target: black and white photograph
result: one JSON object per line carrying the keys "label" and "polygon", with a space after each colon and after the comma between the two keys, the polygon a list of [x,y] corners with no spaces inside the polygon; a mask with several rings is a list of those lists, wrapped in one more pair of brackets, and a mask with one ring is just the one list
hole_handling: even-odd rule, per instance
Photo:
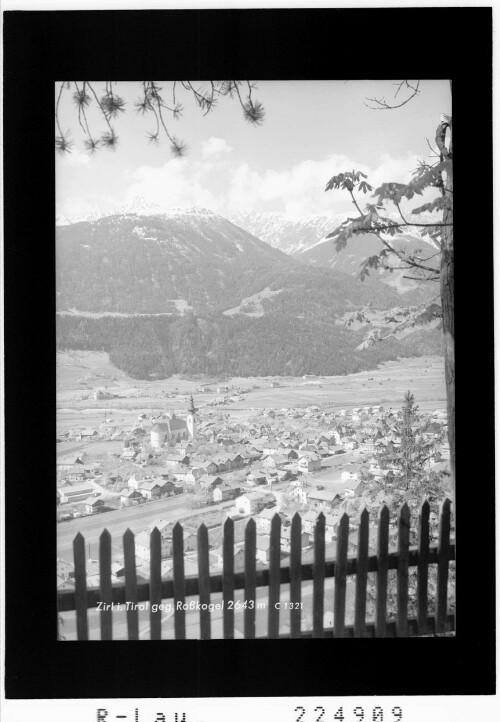
{"label": "black and white photograph", "polygon": [[[7,700],[49,700],[89,704],[75,711],[75,721],[122,719],[158,722],[221,722],[224,697],[240,717],[271,716],[278,722],[397,722],[411,718],[403,696],[439,705],[418,714],[432,722],[447,699],[495,693],[495,554],[493,240],[491,96],[491,12],[486,8],[420,8],[63,10],[4,12],[5,502],[5,686]],[[207,713],[191,706],[207,699]]]}
{"label": "black and white photograph", "polygon": [[452,83],[448,80],[250,81],[62,81],[55,84],[56,172],[57,421],[57,574],[60,640],[106,640],[452,636],[455,630],[453,201]]}

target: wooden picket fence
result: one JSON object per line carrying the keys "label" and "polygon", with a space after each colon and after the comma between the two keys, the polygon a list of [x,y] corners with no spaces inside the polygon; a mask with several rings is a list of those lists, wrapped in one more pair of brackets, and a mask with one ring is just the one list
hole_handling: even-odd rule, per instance
{"label": "wooden picket fence", "polygon": [[[325,560],[325,517],[320,513],[314,531],[314,562],[302,565],[301,550],[301,518],[297,512],[292,519],[289,566],[282,566],[280,545],[281,519],[277,513],[271,522],[269,566],[264,569],[256,570],[256,524],[251,518],[245,527],[244,571],[234,571],[234,522],[228,518],[224,525],[222,574],[210,576],[208,532],[203,523],[198,530],[198,576],[184,577],[183,528],[179,522],[174,526],[172,539],[173,579],[161,580],[161,536],[156,527],[150,534],[150,583],[137,584],[134,534],[128,529],[123,536],[125,584],[113,587],[111,577],[112,546],[110,533],[105,529],[99,539],[100,587],[87,589],[85,561],[85,540],[79,532],[74,540],[75,590],[58,591],[59,612],[76,611],[77,640],[89,640],[87,610],[103,602],[100,618],[101,640],[112,640],[112,606],[131,602],[126,611],[128,640],[139,640],[139,620],[137,604],[149,601],[150,639],[159,640],[162,635],[162,611],[158,606],[164,600],[174,599],[174,639],[186,639],[186,611],[178,603],[184,604],[187,597],[196,597],[200,604],[199,627],[201,639],[211,639],[211,613],[208,607],[212,594],[223,592],[223,639],[234,639],[234,608],[227,602],[234,601],[234,590],[244,590],[245,600],[256,600],[257,588],[268,587],[267,622],[267,638],[339,637],[403,637],[428,635],[455,631],[455,617],[448,612],[448,588],[449,562],[455,559],[455,544],[450,539],[451,501],[447,499],[441,504],[437,545],[430,545],[429,526],[430,506],[425,500],[420,509],[418,524],[418,546],[410,547],[410,513],[407,504],[402,505],[398,518],[398,551],[389,551],[389,509],[384,505],[379,512],[376,554],[369,555],[369,515],[366,509],[360,514],[356,556],[348,557],[349,518],[346,513],[340,519],[337,535],[335,560]],[[301,603],[302,582],[313,581],[313,609],[312,630],[301,630]],[[280,635],[280,612],[276,605],[280,600],[281,587],[288,583],[290,594],[290,633]],[[387,620],[388,570],[397,570],[397,609],[395,619]],[[334,577],[333,628],[324,628],[325,579]],[[346,583],[348,575],[355,575],[355,602],[354,625],[345,624],[346,598]],[[366,621],[367,585],[369,572],[376,572],[375,620]],[[416,617],[408,617],[408,569],[417,567]],[[248,605],[244,610],[244,638],[256,638],[256,605]],[[428,585],[430,565],[437,566],[434,615],[428,615]]]}

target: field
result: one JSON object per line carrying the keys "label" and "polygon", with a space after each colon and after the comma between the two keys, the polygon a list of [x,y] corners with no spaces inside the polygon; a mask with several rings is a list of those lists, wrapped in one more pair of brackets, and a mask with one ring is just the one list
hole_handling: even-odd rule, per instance
{"label": "field", "polygon": [[[365,405],[382,404],[388,408],[400,408],[405,391],[410,389],[422,411],[445,410],[446,400],[443,359],[439,357],[425,357],[386,362],[377,369],[344,376],[328,376],[301,378],[262,377],[222,379],[191,379],[176,377],[163,380],[137,381],[128,377],[109,363],[107,354],[92,352],[60,352],[57,359],[57,411],[58,433],[81,427],[97,427],[106,419],[110,419],[113,426],[131,425],[140,414],[172,410],[183,412],[189,401],[189,394],[194,394],[196,408],[227,413],[234,417],[246,418],[265,408],[300,407],[317,406],[334,410]],[[212,404],[223,395],[216,390],[217,383],[236,388],[244,394],[239,398],[230,401],[231,393],[225,393],[225,402]],[[64,442],[57,445],[59,455],[66,453],[75,447],[75,442]],[[105,400],[95,400],[94,395],[98,388],[115,396]],[[209,393],[200,393],[200,386],[208,383],[215,388]],[[105,451],[116,450],[106,447],[116,442],[98,442],[106,445]],[[96,453],[98,444],[92,442],[92,449]],[[86,444],[78,444],[78,449],[83,450]],[[280,384],[273,388],[272,383]]]}

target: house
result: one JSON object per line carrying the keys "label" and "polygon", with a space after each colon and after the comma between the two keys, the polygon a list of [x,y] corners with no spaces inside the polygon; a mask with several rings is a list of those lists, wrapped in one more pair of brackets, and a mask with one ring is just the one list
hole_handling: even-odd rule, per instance
{"label": "house", "polygon": [[358,477],[358,472],[355,472],[345,470],[341,472],[341,481],[344,482],[357,481]]}
{"label": "house", "polygon": [[297,467],[300,472],[305,473],[311,472],[317,470],[321,468],[321,458],[316,454],[308,452],[303,452],[305,453],[301,454],[298,460]]}
{"label": "house", "polygon": [[96,497],[98,494],[93,486],[87,483],[88,484],[70,485],[63,485],[56,490],[60,498],[60,503],[68,503],[82,501],[91,495]]}
{"label": "house", "polygon": [[143,496],[138,490],[134,489],[130,489],[127,491],[123,491],[120,496],[120,502],[122,506],[128,506],[135,505],[139,503],[143,500]]}
{"label": "house", "polygon": [[131,447],[126,447],[128,448],[125,448],[121,455],[121,458],[125,460],[132,461],[134,460],[138,453],[138,452],[135,448]]}
{"label": "house", "polygon": [[212,460],[208,462],[207,462],[201,466],[201,470],[202,469],[204,474],[211,475],[217,474],[219,471],[219,466]]}
{"label": "house", "polygon": [[364,492],[366,487],[366,483],[364,481],[360,480],[356,484],[353,489],[354,495],[355,497],[359,497],[362,496],[363,492]]}
{"label": "house", "polygon": [[75,465],[84,463],[84,454],[79,456],[77,455],[72,455],[62,456],[58,458],[57,463],[57,471],[68,471],[72,469]]}
{"label": "house", "polygon": [[159,518],[150,523],[147,530],[149,534],[155,528],[159,529],[162,538],[172,538],[173,529],[175,525],[173,521],[167,521]]}
{"label": "house", "polygon": [[[150,562],[150,542],[151,530],[147,531],[144,531],[135,536],[135,548],[136,556],[145,561]],[[170,538],[165,537],[161,537],[161,560],[171,556],[172,552],[172,542]]]}
{"label": "house", "polygon": [[[245,562],[244,543],[239,543],[234,545],[233,550],[233,558],[234,572],[236,573],[244,571]],[[223,547],[220,546],[210,551],[209,557],[217,567],[222,568],[223,566]]]}
{"label": "house", "polygon": [[[183,545],[184,553],[197,550],[198,546],[197,534],[184,530]],[[196,574],[199,572],[196,570]]]}
{"label": "house", "polygon": [[325,542],[330,543],[336,539],[338,529],[339,521],[337,516],[325,514]]}
{"label": "house", "polygon": [[307,503],[307,492],[305,488],[299,483],[296,482],[288,488],[290,492],[294,499],[302,505]]}
{"label": "house", "polygon": [[257,560],[265,564],[269,563],[270,555],[270,535],[262,535],[260,534],[256,536],[256,556]]}
{"label": "house", "polygon": [[244,467],[245,461],[244,457],[239,453],[235,453],[237,454],[230,455],[229,458],[231,465],[231,470],[234,470],[239,469]]}
{"label": "house", "polygon": [[136,472],[128,479],[127,486],[132,489],[138,489],[141,484],[147,481],[151,481],[153,477],[151,471],[147,472]]}
{"label": "house", "polygon": [[165,479],[161,479],[156,481],[156,482],[160,489],[160,496],[170,496],[178,493],[178,487],[173,481]]}
{"label": "house", "polygon": [[312,509],[326,513],[334,508],[341,500],[340,496],[336,492],[323,490],[315,490],[309,492],[307,495],[307,499],[310,509]]}
{"label": "house", "polygon": [[92,514],[101,511],[104,504],[103,500],[99,498],[93,497],[88,497],[85,501],[85,510],[87,514]]}
{"label": "house", "polygon": [[199,478],[199,482],[200,488],[204,490],[212,493],[216,486],[223,484],[223,480],[221,476],[217,475],[213,475],[205,474]]}
{"label": "house", "polygon": [[88,440],[94,437],[97,437],[98,435],[96,431],[89,428],[86,428],[81,431],[79,435],[80,436],[80,440]]}
{"label": "house", "polygon": [[[257,534],[269,534],[271,530],[271,525],[273,520],[277,513],[276,508],[265,508],[256,516]],[[278,515],[281,519],[282,525],[283,526],[286,520],[286,516],[282,513],[278,513]]]}
{"label": "house", "polygon": [[[280,543],[281,551],[289,554],[291,551],[291,526],[282,529]],[[310,535],[303,531],[302,530],[300,538],[300,546],[301,550],[307,549],[310,545],[310,541],[309,536]]]}
{"label": "house", "polygon": [[183,464],[185,465],[189,464],[189,458],[187,455],[178,453],[180,454],[170,454],[165,457],[165,464],[168,466],[175,466],[179,464]]}
{"label": "house", "polygon": [[74,564],[73,564],[62,559],[57,559],[57,575],[65,581],[71,578],[74,578],[75,574],[74,569]]}
{"label": "house", "polygon": [[274,501],[274,497],[271,493],[259,492],[256,491],[243,495],[236,500],[236,508],[241,515],[248,515],[260,512],[263,508]]}
{"label": "house", "polygon": [[359,443],[355,440],[350,439],[343,442],[343,445],[346,450],[353,450],[357,448]]}
{"label": "house", "polygon": [[205,472],[203,468],[198,467],[194,467],[189,470],[185,476],[184,481],[189,486],[195,486],[196,482]]}
{"label": "house", "polygon": [[247,477],[247,483],[251,486],[255,486],[262,485],[267,483],[267,476],[265,471],[257,470],[250,473]]}
{"label": "house", "polygon": [[213,491],[213,498],[214,502],[226,501],[231,499],[235,499],[240,493],[241,489],[240,485],[225,484],[217,485]]}
{"label": "house", "polygon": [[283,465],[289,461],[289,460],[286,456],[277,454],[270,454],[263,459],[262,464],[265,468],[269,469],[270,468],[275,469]]}
{"label": "house", "polygon": [[141,494],[144,498],[148,500],[152,500],[160,498],[161,492],[161,487],[157,482],[153,481],[145,481],[140,484],[138,489]]}
{"label": "house", "polygon": [[309,534],[313,534],[317,519],[319,513],[313,510],[312,510],[305,513],[302,517],[302,528],[305,533]]}
{"label": "house", "polygon": [[81,465],[76,465],[67,470],[67,478],[70,483],[80,483],[85,481],[87,477],[87,473],[85,468]]}

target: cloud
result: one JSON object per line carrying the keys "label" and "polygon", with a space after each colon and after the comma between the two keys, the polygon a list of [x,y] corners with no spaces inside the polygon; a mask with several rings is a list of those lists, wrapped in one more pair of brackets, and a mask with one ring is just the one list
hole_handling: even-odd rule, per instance
{"label": "cloud", "polygon": [[82,152],[75,148],[74,147],[71,151],[58,156],[58,159],[62,167],[89,166],[91,159],[90,153],[86,152]]}
{"label": "cloud", "polygon": [[232,152],[233,148],[227,144],[225,140],[221,138],[217,138],[212,136],[208,140],[203,142],[201,151],[202,153],[202,157],[206,158],[224,153],[225,154]]}
{"label": "cloud", "polygon": [[[170,160],[161,167],[141,166],[127,175],[131,181],[127,193],[127,200],[140,196],[165,208],[197,206],[206,207],[225,216],[240,211],[277,210],[292,218],[333,213],[352,209],[352,200],[345,191],[336,190],[325,192],[326,183],[334,174],[353,169],[360,170],[368,176],[368,182],[375,188],[383,182],[393,181],[404,182],[409,180],[411,172],[417,165],[417,157],[411,154],[395,157],[385,154],[374,167],[370,167],[358,159],[341,154],[332,154],[321,160],[310,160],[302,161],[285,170],[266,169],[257,171],[249,162],[238,163],[228,159],[222,164],[214,163],[214,158],[219,154],[229,154],[230,148],[223,139],[211,138],[203,146],[203,160],[197,161],[189,157]],[[362,195],[359,202],[363,206],[371,197]]]}

